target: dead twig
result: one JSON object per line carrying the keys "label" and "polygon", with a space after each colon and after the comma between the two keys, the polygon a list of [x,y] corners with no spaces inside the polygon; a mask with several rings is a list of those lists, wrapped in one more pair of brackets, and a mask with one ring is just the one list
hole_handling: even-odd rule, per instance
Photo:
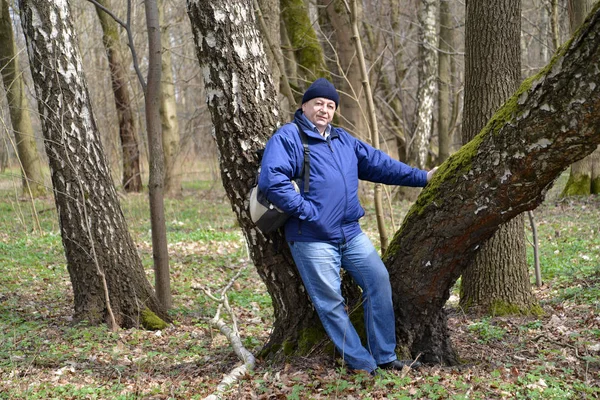
{"label": "dead twig", "polygon": [[[241,268],[238,272],[222,290],[219,297],[213,295],[210,289],[202,286],[198,287],[202,289],[209,298],[219,303],[215,316],[210,320],[210,324],[215,327],[228,339],[232,346],[236,355],[244,364],[235,368],[223,378],[217,387],[215,392],[204,399],[207,400],[215,400],[220,398],[220,396],[229,386],[254,368],[255,364],[255,356],[243,346],[239,333],[235,316],[230,306],[226,293],[231,287],[236,280],[246,268]],[[229,313],[232,319],[232,329],[220,318],[220,314],[223,307]]]}

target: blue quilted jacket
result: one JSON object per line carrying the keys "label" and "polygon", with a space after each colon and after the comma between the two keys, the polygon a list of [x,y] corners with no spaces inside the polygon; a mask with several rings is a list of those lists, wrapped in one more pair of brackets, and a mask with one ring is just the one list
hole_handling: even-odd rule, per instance
{"label": "blue quilted jacket", "polygon": [[[258,184],[259,188],[274,205],[291,215],[285,225],[286,241],[345,243],[358,235],[362,231],[358,222],[365,212],[358,200],[358,179],[391,185],[422,187],[426,185],[426,171],[410,167],[350,135],[345,129],[333,127],[328,138],[324,139],[313,125],[304,116],[301,110],[297,110],[293,121],[307,134],[310,152],[310,176],[309,191],[304,193],[303,160],[304,155],[301,138],[294,124],[289,123],[281,127],[268,141],[262,160]],[[290,180],[295,179],[300,188],[300,193],[296,192]]]}

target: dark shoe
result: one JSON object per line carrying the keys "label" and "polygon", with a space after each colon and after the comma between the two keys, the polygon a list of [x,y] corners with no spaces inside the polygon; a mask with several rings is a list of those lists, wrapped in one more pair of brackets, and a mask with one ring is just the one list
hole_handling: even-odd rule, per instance
{"label": "dark shoe", "polygon": [[378,367],[382,369],[391,370],[402,370],[405,366],[409,367],[413,369],[416,369],[422,366],[422,363],[418,361],[408,360],[395,360],[393,361],[388,363],[380,364]]}

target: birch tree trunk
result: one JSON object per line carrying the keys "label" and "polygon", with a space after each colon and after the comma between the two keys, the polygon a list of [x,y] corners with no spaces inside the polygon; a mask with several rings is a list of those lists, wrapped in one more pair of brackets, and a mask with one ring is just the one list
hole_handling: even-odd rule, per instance
{"label": "birch tree trunk", "polygon": [[[36,92],[47,154],[49,159],[55,200],[59,218],[62,239],[75,299],[75,320],[85,320],[94,325],[107,320],[109,303],[119,327],[132,327],[149,323],[152,312],[166,321],[170,320],[165,310],[158,302],[153,289],[147,279],[135,245],[128,231],[101,144],[93,113],[78,51],[78,43],[72,23],[70,8],[67,2],[50,2],[42,0],[22,0],[21,15]],[[103,287],[102,275],[107,282]]]}
{"label": "birch tree trunk", "polygon": [[22,194],[35,197],[43,196],[47,193],[44,182],[43,165],[37,146],[29,112],[29,103],[26,96],[23,76],[19,67],[18,60],[7,0],[0,0],[0,71],[7,97],[7,101],[16,145],[16,150],[20,164],[22,176]]}
{"label": "birch tree trunk", "polygon": [[314,343],[322,339],[324,332],[307,295],[281,231],[265,237],[251,223],[248,208],[248,194],[254,182],[254,173],[259,165],[256,151],[263,146],[280,119],[280,111],[259,32],[256,27],[250,0],[187,0],[188,12],[194,36],[199,63],[204,72],[204,81],[208,106],[211,114],[219,155],[221,175],[226,192],[248,244],[252,259],[272,298],[275,320],[271,336],[265,351],[283,355],[283,345],[286,344],[286,352],[301,351],[307,352]]}
{"label": "birch tree trunk", "polygon": [[418,17],[419,21],[419,53],[418,58],[419,68],[418,72],[417,109],[417,120],[416,127],[409,150],[408,160],[411,165],[422,169],[426,169],[429,151],[429,144],[432,133],[433,113],[435,106],[435,99],[438,62],[438,55],[437,51],[438,45],[437,24],[438,0],[424,0],[419,3]]}
{"label": "birch tree trunk", "polygon": [[[122,181],[123,189],[127,192],[141,192],[143,187],[140,170],[140,154],[138,140],[138,135],[135,123],[135,116],[128,86],[127,71],[124,64],[122,49],[119,33],[119,27],[114,19],[98,7],[96,9],[103,32],[103,41],[108,60],[111,76],[111,80],[119,124],[119,134],[122,151]],[[112,8],[110,0],[96,0],[107,9]]]}

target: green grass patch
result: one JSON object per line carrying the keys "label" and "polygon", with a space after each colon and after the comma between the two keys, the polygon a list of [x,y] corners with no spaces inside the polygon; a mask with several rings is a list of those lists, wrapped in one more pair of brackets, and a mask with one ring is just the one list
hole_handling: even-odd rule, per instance
{"label": "green grass patch", "polygon": [[[15,197],[15,190],[0,190],[0,266],[0,399],[131,399],[150,398],[201,399],[213,392],[223,376],[240,363],[227,340],[208,323],[219,307],[201,288],[218,295],[240,269],[245,268],[227,295],[235,313],[243,345],[257,355],[273,330],[273,305],[267,290],[248,258],[247,249],[222,186],[212,181],[184,182],[184,197],[164,200],[174,305],[170,311],[175,323],[157,332],[133,329],[110,332],[106,326],[72,325],[73,296],[53,200],[49,198],[31,202]],[[256,368],[227,390],[223,398],[387,398],[391,399],[598,398],[599,359],[595,347],[600,341],[600,324],[598,320],[600,240],[599,230],[600,201],[592,198],[573,201],[548,200],[536,212],[544,288],[535,291],[546,313],[539,317],[478,317],[454,313],[448,315],[453,340],[464,364],[456,367],[433,366],[406,373],[385,371],[376,377],[352,374],[328,354],[274,364],[259,358]],[[148,193],[121,196],[122,209],[151,283],[153,276]],[[372,205],[367,203],[363,226],[377,247],[379,239]],[[397,228],[411,204],[402,201],[392,210]],[[221,317],[231,325],[231,316],[222,312]]]}

